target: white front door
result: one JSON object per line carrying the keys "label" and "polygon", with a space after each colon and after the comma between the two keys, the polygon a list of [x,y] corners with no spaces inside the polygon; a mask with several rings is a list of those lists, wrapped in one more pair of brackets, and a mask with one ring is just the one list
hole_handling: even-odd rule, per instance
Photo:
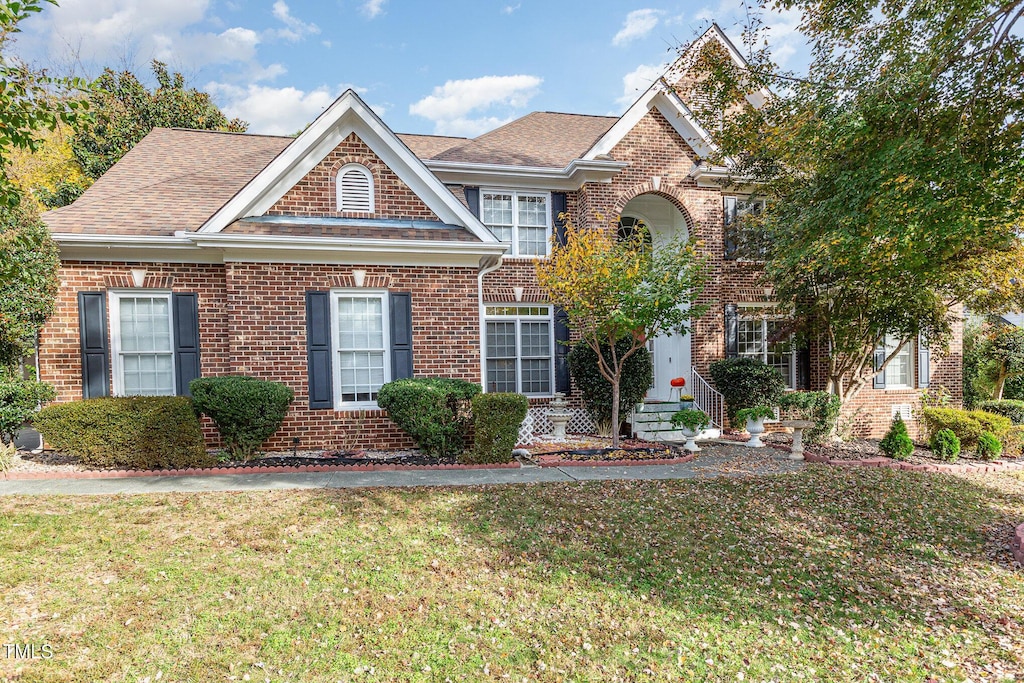
{"label": "white front door", "polygon": [[690,333],[684,335],[661,336],[653,340],[653,366],[654,380],[651,388],[647,396],[647,400],[676,400],[678,394],[690,394],[688,386],[677,392],[671,387],[671,380],[678,377],[684,377],[689,385],[691,364],[690,357]]}

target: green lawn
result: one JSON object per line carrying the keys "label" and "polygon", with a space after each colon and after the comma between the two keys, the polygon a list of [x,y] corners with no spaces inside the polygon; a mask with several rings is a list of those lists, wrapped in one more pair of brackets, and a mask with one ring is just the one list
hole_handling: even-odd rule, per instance
{"label": "green lawn", "polygon": [[904,472],[815,468],[799,475],[695,482],[626,482],[441,489],[185,494],[93,498],[1,498],[0,507],[0,637],[4,642],[50,644],[52,659],[7,659],[0,644],[0,680],[81,681],[594,680],[999,680],[999,673],[1024,672],[1024,573],[1012,566],[1007,548],[1012,526],[1024,520],[1024,479],[1005,475],[965,478]]}

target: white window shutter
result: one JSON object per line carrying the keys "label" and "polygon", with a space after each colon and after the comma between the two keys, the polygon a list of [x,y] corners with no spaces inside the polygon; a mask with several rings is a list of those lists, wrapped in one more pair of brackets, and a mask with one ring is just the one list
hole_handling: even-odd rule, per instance
{"label": "white window shutter", "polygon": [[372,176],[366,167],[356,164],[351,164],[341,169],[338,175],[337,186],[337,203],[339,212],[355,212],[372,213],[374,209],[373,184]]}

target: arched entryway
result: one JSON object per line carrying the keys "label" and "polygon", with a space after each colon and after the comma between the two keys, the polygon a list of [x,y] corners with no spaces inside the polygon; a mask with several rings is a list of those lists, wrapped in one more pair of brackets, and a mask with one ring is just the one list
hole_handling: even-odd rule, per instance
{"label": "arched entryway", "polygon": [[[628,201],[621,213],[620,233],[628,234],[639,221],[646,225],[650,231],[653,248],[657,249],[659,245],[676,238],[686,239],[689,235],[689,229],[684,215],[671,201],[657,194],[641,194]],[[670,382],[673,378],[684,377],[690,382],[691,364],[691,342],[689,333],[685,335],[662,335],[649,342],[653,354],[654,381],[646,399],[667,401],[675,398]]]}

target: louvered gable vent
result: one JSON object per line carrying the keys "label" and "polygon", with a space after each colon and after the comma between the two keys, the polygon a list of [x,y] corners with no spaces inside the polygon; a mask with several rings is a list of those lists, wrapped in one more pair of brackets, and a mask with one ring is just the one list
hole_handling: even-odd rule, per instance
{"label": "louvered gable vent", "polygon": [[339,212],[359,212],[372,213],[374,209],[372,176],[368,169],[358,164],[350,164],[345,166],[339,171],[337,187],[337,203]]}

